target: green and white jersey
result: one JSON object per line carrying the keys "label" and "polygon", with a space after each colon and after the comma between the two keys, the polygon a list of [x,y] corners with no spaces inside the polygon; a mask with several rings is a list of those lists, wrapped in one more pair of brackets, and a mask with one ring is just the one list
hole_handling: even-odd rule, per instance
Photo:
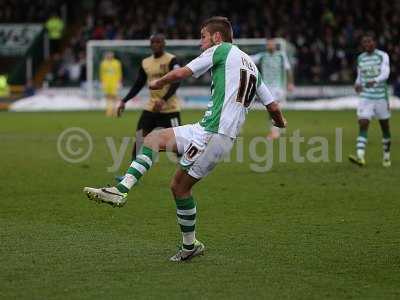
{"label": "green and white jersey", "polygon": [[223,134],[233,138],[237,136],[244,121],[249,107],[256,95],[265,106],[274,101],[270,92],[263,82],[256,66],[247,54],[242,51],[236,46],[229,43],[221,43],[206,50],[198,57],[185,66],[192,70],[193,76],[197,78],[206,72],[211,69],[212,80],[211,93],[211,98],[208,104],[208,108],[199,124],[207,131]]}
{"label": "green and white jersey", "polygon": [[[365,52],[359,55],[357,61],[357,75],[356,84],[362,85],[362,90],[360,94],[362,99],[377,100],[383,99],[388,100],[388,95],[387,86],[386,82],[389,76],[390,72],[389,55],[385,52],[377,49],[370,53]],[[377,82],[371,87],[366,87],[366,83],[372,81]]]}
{"label": "green and white jersey", "polygon": [[250,57],[253,59],[254,63],[260,66],[262,77],[267,86],[273,88],[277,88],[281,89],[286,90],[287,86],[287,73],[291,68],[289,61],[287,57],[284,52],[275,50],[277,51],[272,52],[268,52],[268,51],[256,54]]}

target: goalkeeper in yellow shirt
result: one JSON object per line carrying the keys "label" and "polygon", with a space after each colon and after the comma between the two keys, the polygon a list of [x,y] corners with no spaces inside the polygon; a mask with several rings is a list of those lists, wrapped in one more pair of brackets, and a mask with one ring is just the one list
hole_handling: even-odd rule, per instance
{"label": "goalkeeper in yellow shirt", "polygon": [[105,56],[101,63],[100,68],[100,78],[102,90],[106,98],[106,116],[116,116],[116,112],[115,105],[121,85],[122,77],[122,69],[121,64],[119,60],[115,58],[113,52],[106,52]]}

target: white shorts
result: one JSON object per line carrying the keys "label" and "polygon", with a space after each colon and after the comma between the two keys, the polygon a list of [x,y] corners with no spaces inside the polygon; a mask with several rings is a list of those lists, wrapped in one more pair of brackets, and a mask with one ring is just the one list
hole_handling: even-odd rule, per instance
{"label": "white shorts", "polygon": [[271,87],[269,88],[274,100],[280,102],[286,102],[286,97],[287,95],[286,90],[278,87]]}
{"label": "white shorts", "polygon": [[357,109],[357,113],[358,119],[366,119],[370,120],[373,118],[379,119],[380,120],[385,119],[389,119],[391,115],[388,101],[383,99],[382,100],[378,100],[360,99],[358,105]]}
{"label": "white shorts", "polygon": [[234,143],[234,139],[223,134],[207,132],[199,123],[194,124],[190,124],[173,128],[176,140],[178,152],[182,157],[180,161],[181,167],[187,171],[189,175],[197,179],[207,176],[222,159],[229,153]]}

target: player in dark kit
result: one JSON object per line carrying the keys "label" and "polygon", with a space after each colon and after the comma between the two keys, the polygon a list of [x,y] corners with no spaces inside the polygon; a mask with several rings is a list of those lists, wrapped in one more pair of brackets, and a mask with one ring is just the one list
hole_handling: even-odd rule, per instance
{"label": "player in dark kit", "polygon": [[[180,105],[178,97],[176,95],[176,91],[179,86],[179,82],[167,85],[161,89],[157,90],[149,90],[149,99],[139,120],[137,126],[135,144],[132,151],[132,161],[136,156],[136,150],[140,148],[142,139],[156,128],[163,127],[163,128],[176,127],[181,125],[180,110]],[[125,104],[139,93],[145,84],[153,80],[161,78],[170,71],[180,67],[176,58],[172,53],[165,52],[165,37],[161,34],[155,34],[150,37],[150,46],[153,54],[142,61],[135,83],[128,93],[120,102],[117,110],[118,116],[121,116],[125,108]],[[115,177],[118,181],[122,180],[122,176]]]}

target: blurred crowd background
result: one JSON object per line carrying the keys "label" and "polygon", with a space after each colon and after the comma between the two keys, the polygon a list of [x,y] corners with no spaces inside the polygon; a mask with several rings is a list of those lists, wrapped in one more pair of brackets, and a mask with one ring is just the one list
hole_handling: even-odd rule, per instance
{"label": "blurred crowd background", "polygon": [[367,31],[376,33],[378,48],[388,51],[391,61],[391,80],[395,81],[399,73],[400,53],[400,1],[395,0],[377,1],[349,0],[268,0],[260,1],[252,0],[236,2],[226,0],[212,1],[194,1],[178,0],[162,1],[154,0],[150,1],[128,0],[117,1],[105,0],[96,1],[84,0],[77,3],[73,1],[60,1],[40,0],[36,1],[18,0],[0,0],[0,23],[27,22],[40,22],[46,24],[50,16],[61,15],[60,7],[64,4],[67,8],[67,14],[64,18],[65,26],[68,36],[64,33],[62,42],[54,49],[50,72],[52,80],[60,85],[67,82],[79,82],[85,79],[85,58],[86,42],[91,39],[147,39],[153,32],[164,32],[169,39],[199,39],[199,27],[202,21],[212,15],[225,15],[232,21],[235,38],[260,38],[281,37],[293,44],[296,50],[295,71],[295,84],[335,84],[350,83],[354,82],[356,57],[361,51],[359,43],[362,34]]}

